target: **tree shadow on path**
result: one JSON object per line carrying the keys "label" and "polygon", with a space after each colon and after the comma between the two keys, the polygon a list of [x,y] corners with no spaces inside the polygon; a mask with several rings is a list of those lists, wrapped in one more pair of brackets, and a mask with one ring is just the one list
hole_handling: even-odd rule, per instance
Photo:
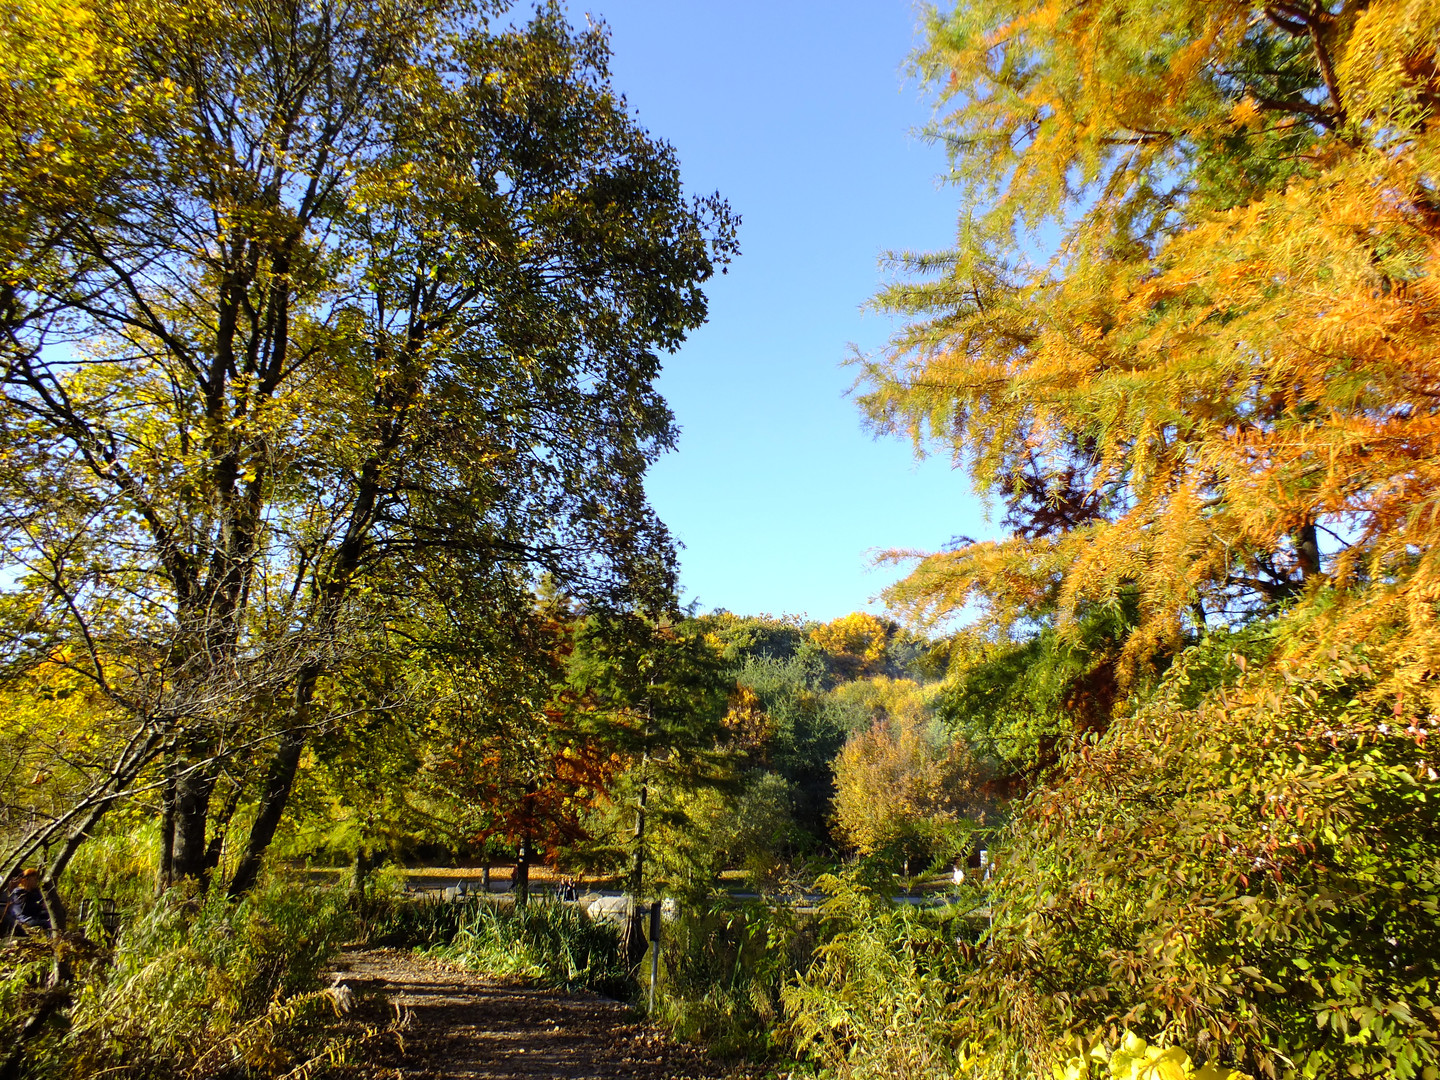
{"label": "tree shadow on path", "polygon": [[388,1080],[510,1080],[514,1078],[552,1077],[564,1080],[711,1080],[725,1075],[724,1070],[695,1049],[671,1043],[622,1004],[593,994],[568,994],[491,978],[450,965],[389,948],[346,951],[333,966],[336,986],[348,986],[359,998],[354,1020],[380,1027],[398,1018],[394,1037],[376,1041],[361,1074]]}

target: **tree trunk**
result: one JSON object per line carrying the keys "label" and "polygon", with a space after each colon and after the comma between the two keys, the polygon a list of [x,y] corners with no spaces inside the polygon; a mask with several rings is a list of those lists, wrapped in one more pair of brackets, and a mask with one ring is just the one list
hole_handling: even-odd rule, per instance
{"label": "tree trunk", "polygon": [[363,903],[365,896],[365,884],[370,869],[369,854],[363,843],[357,846],[353,867],[352,878],[352,889],[357,902]]}
{"label": "tree trunk", "polygon": [[172,885],[174,878],[173,855],[175,836],[175,804],[176,796],[175,763],[171,760],[165,764],[166,777],[162,792],[162,807],[159,867],[156,884],[156,895],[162,894]]}
{"label": "tree trunk", "polygon": [[46,878],[42,885],[53,930],[59,932],[67,928],[68,914],[58,894],[57,883],[76,853],[109,808],[112,803],[108,800],[95,805],[85,817],[67,836],[65,842],[49,866]]}
{"label": "tree trunk", "polygon": [[1293,536],[1302,583],[1307,584],[1321,573],[1321,562],[1319,550],[1317,529],[1314,522],[1309,522],[1297,529]]}
{"label": "tree trunk", "polygon": [[517,905],[524,906],[528,901],[528,893],[529,873],[531,857],[530,840],[527,835],[521,839],[512,878],[512,895]]}
{"label": "tree trunk", "polygon": [[192,878],[204,885],[208,875],[206,861],[207,847],[206,842],[210,797],[216,782],[213,765],[192,765],[177,777],[173,813],[173,849],[171,870],[174,879]]}
{"label": "tree trunk", "polygon": [[307,736],[306,723],[315,686],[319,676],[319,668],[308,668],[300,673],[296,688],[290,725],[280,734],[279,745],[268,769],[261,792],[259,809],[249,835],[245,849],[229,886],[228,894],[235,899],[252,890],[257,880],[264,855],[273,839],[288,801]]}
{"label": "tree trunk", "polygon": [[630,883],[630,911],[625,940],[625,950],[627,965],[638,978],[640,967],[647,945],[645,926],[645,911],[641,904],[644,882],[645,832],[648,792],[648,751],[642,759],[642,779],[636,809],[636,821],[634,829],[635,851]]}
{"label": "tree trunk", "polygon": [[306,739],[302,732],[291,728],[281,733],[279,747],[271,762],[262,789],[259,810],[250,832],[245,849],[229,886],[228,893],[233,898],[238,898],[251,890],[256,883],[264,855],[275,834],[286,806]]}
{"label": "tree trunk", "polygon": [[232,788],[219,812],[212,816],[211,835],[205,852],[205,869],[207,876],[219,866],[224,850],[228,827],[235,813],[244,789],[240,783],[233,783]]}

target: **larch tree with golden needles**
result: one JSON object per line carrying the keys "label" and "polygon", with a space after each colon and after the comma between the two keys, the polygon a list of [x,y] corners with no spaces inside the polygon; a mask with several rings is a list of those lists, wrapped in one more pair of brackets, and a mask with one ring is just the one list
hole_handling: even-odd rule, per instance
{"label": "larch tree with golden needles", "polygon": [[910,276],[881,293],[879,306],[908,320],[888,351],[865,364],[862,403],[875,424],[948,452],[1006,506],[1010,537],[928,555],[889,598],[918,617],[942,617],[978,594],[1000,622],[1047,611],[1068,623],[1081,607],[1137,591],[1140,612],[1128,655],[1140,659],[1217,616],[1223,622],[1291,599],[1322,583],[1369,587],[1356,626],[1397,619],[1405,623],[1406,683],[1415,686],[1440,658],[1432,603],[1440,587],[1440,333],[1436,259],[1440,249],[1440,80],[1436,67],[1440,7],[1415,0],[1285,3],[977,0],[931,15],[919,66],[945,102],[933,134],[948,145],[964,205],[956,248],[942,254],[898,257]]}

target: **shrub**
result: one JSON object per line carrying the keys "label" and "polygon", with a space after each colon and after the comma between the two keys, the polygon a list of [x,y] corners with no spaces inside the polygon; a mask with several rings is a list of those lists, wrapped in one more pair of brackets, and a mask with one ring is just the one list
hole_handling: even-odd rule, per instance
{"label": "shrub", "polygon": [[992,892],[994,924],[974,950],[912,915],[842,892],[834,909],[844,922],[804,981],[785,996],[798,1040],[841,1076],[939,1076],[956,1069],[979,1080],[1069,1074],[1098,1078],[1126,1039],[1139,1040],[1170,1062],[1199,1061],[1199,1075],[1243,1073],[1300,1080],[1343,1076],[1433,1080],[1440,1065],[1440,789],[1430,715],[1407,714],[1405,702],[1377,694],[1379,664],[1350,647],[1259,666],[1203,648],[1180,657],[1157,697],[1104,732],[1077,740],[1047,783],[1025,801],[996,862]]}
{"label": "shrub", "polygon": [[823,908],[822,942],[816,949],[813,964],[781,992],[794,1051],[814,1059],[827,1073],[848,1080],[938,1080],[956,1075],[966,1064],[952,1037],[952,1011],[957,1001],[959,980],[973,951],[967,942],[975,930],[963,922],[958,909],[931,911],[894,904],[848,877],[821,879],[821,887],[833,895]]}
{"label": "shrub", "polygon": [[[338,1059],[343,1048],[325,1035],[321,1021],[331,1010],[332,998],[318,989],[320,969],[351,929],[351,920],[339,898],[309,890],[273,886],[235,905],[217,893],[203,898],[179,886],[123,929],[111,956],[66,955],[67,943],[59,945],[61,959],[72,967],[68,1027],[55,1025],[25,1048],[25,1075],[33,1077],[83,1077],[100,1075],[128,1080],[182,1077],[266,1077],[282,1075],[308,1063]],[[39,956],[8,966],[1,999],[27,978],[34,984]]]}
{"label": "shrub", "polygon": [[661,973],[655,1018],[681,1038],[704,1044],[719,1057],[760,1059],[789,1049],[781,1025],[781,990],[786,981],[808,965],[816,937],[812,919],[797,915],[789,905],[770,905],[764,902],[713,902],[688,904],[662,934]]}

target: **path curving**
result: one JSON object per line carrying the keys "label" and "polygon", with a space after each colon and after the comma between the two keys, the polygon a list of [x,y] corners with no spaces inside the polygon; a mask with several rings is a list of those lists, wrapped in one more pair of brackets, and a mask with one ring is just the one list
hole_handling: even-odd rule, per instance
{"label": "path curving", "polygon": [[507,1080],[548,1076],[565,1080],[714,1080],[725,1073],[697,1050],[670,1042],[624,1005],[593,994],[568,994],[490,977],[400,950],[375,948],[346,950],[332,966],[336,985],[349,987],[358,999],[357,1020],[395,1022],[393,1036],[371,1042],[364,1072],[386,1080]]}

